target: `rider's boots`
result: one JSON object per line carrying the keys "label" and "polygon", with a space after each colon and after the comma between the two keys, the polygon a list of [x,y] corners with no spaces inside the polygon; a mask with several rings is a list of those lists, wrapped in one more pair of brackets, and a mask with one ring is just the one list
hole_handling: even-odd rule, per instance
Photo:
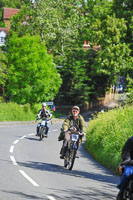
{"label": "rider's boots", "polygon": [[66,145],[65,147],[62,147],[60,153],[61,154],[60,158],[63,159],[64,159],[65,154],[66,154],[67,149]]}

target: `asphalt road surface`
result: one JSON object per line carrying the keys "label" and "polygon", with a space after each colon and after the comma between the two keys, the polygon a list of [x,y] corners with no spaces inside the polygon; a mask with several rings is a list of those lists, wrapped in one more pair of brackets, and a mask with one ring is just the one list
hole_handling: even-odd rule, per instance
{"label": "asphalt road surface", "polygon": [[15,123],[8,125],[6,124],[0,125],[0,200],[45,200],[68,200],[66,199],[75,200],[115,200],[118,190],[116,187],[119,181],[119,177],[118,177],[113,174],[108,170],[95,161],[85,150],[82,143],[79,150],[79,158],[76,159],[74,165],[72,172],[63,167],[63,161],[59,157],[59,152],[63,142],[58,142],[58,136],[60,131],[61,125],[63,121],[54,121],[50,128],[49,137],[44,139],[43,141],[39,141],[39,138],[35,136],[36,132],[36,124],[15,124]]}

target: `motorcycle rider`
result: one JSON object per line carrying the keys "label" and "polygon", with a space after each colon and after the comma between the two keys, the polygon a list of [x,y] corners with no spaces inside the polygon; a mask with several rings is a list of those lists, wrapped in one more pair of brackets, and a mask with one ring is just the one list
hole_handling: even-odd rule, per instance
{"label": "motorcycle rider", "polygon": [[120,190],[117,196],[117,200],[123,200],[123,194],[124,190],[128,184],[130,179],[131,175],[133,175],[133,160],[132,162],[133,158],[133,136],[132,136],[128,138],[124,145],[122,149],[122,155],[121,153],[122,161],[120,164],[119,169],[122,169],[122,166],[124,166],[123,170],[125,171],[122,174],[120,182],[117,187],[120,189]]}
{"label": "motorcycle rider", "polygon": [[[86,125],[83,117],[79,114],[80,112],[80,108],[77,106],[73,106],[72,109],[72,114],[67,117],[64,121],[62,126],[60,134],[58,138],[58,142],[59,141],[63,140],[63,144],[60,152],[61,156],[60,157],[61,159],[65,159],[64,158],[67,148],[67,142],[70,138],[70,134],[68,132],[72,126],[76,128],[76,130],[82,132],[82,138],[85,134],[86,130]],[[78,157],[78,154],[75,156]]]}
{"label": "motorcycle rider", "polygon": [[[52,119],[52,115],[50,111],[51,110],[46,109],[46,103],[44,102],[42,102],[42,109],[39,110],[37,116],[36,120],[38,120],[43,118],[47,120],[48,121],[49,121]],[[45,137],[48,137],[49,125],[49,123],[47,121],[46,125],[46,128]],[[39,129],[41,125],[41,123],[38,123],[37,126],[37,132],[36,136],[40,135],[39,134]]]}

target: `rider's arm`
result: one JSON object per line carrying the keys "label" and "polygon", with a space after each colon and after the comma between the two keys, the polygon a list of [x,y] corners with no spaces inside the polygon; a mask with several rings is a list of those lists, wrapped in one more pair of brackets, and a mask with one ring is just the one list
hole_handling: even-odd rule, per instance
{"label": "rider's arm", "polygon": [[63,123],[62,128],[64,132],[68,131],[70,124],[70,119],[68,118],[66,118]]}
{"label": "rider's arm", "polygon": [[49,120],[53,119],[52,118],[52,113],[50,112],[49,116]]}
{"label": "rider's arm", "polygon": [[80,130],[85,133],[87,128],[83,117],[81,115],[79,116],[80,118]]}
{"label": "rider's arm", "polygon": [[48,110],[46,110],[47,114],[46,112],[47,119],[48,121],[52,119],[52,113]]}
{"label": "rider's arm", "polygon": [[41,111],[43,110],[39,110],[36,118],[37,120],[41,118]]}
{"label": "rider's arm", "polygon": [[126,142],[122,149],[122,154],[121,155],[122,159],[122,163],[120,164],[124,165],[129,164],[131,160],[130,151],[131,153],[132,144],[132,140],[131,142],[130,137]]}

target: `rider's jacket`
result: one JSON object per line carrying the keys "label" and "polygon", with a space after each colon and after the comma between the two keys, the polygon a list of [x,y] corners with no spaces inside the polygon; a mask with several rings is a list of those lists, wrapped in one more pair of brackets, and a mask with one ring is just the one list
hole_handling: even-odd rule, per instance
{"label": "rider's jacket", "polygon": [[62,126],[63,130],[66,131],[72,126],[74,126],[77,130],[82,132],[86,132],[86,125],[83,117],[79,114],[78,118],[75,120],[73,116],[74,115],[69,115],[64,121],[63,125]]}
{"label": "rider's jacket", "polygon": [[125,165],[130,164],[130,161],[133,160],[133,136],[132,136],[130,137],[129,137],[122,149],[122,156],[121,154],[122,159],[122,163],[120,164]]}
{"label": "rider's jacket", "polygon": [[37,118],[38,119],[46,118],[44,119],[48,120],[51,120],[52,119],[52,115],[50,111],[47,109],[45,110],[41,109],[38,111]]}

